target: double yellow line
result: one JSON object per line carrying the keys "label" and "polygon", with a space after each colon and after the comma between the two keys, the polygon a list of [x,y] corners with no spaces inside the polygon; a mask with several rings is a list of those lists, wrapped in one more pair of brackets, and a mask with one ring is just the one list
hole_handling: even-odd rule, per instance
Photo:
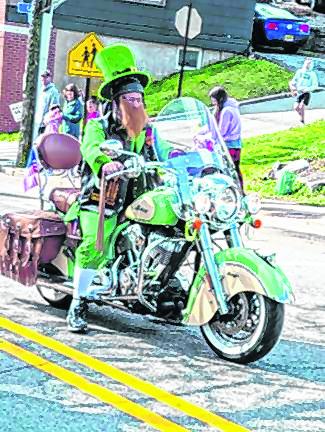
{"label": "double yellow line", "polygon": [[[0,327],[54,351],[89,368],[157,400],[221,431],[226,432],[249,432],[243,427],[193,404],[148,382],[127,373],[60,342],[14,322],[6,318],[0,316]],[[0,338],[0,350],[5,352],[45,372],[122,411],[152,426],[156,429],[163,432],[189,432],[189,430],[105,388],[69,370],[57,365],[18,346]]]}

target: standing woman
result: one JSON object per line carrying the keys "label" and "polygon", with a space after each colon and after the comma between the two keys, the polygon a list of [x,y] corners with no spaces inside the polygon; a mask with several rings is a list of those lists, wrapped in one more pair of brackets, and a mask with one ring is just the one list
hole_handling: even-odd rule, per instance
{"label": "standing woman", "polygon": [[240,169],[240,158],[242,145],[241,136],[241,122],[239,109],[237,101],[234,99],[229,97],[226,91],[223,87],[219,86],[210,90],[209,95],[211,102],[215,108],[215,114],[220,132],[228,148],[231,157],[233,161],[238,175],[242,190],[243,190],[243,178]]}
{"label": "standing woman", "polygon": [[79,99],[79,93],[78,89],[75,84],[70,83],[66,86],[63,92],[64,97],[65,101],[63,108],[63,113],[62,120],[63,118],[62,127],[62,132],[73,136],[79,139],[80,131],[80,122],[83,116],[83,107]]}

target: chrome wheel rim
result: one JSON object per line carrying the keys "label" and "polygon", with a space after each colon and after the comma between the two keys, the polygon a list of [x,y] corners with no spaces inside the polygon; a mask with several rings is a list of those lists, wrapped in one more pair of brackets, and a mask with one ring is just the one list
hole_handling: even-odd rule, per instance
{"label": "chrome wheel rim", "polygon": [[66,294],[51,288],[45,287],[41,285],[37,285],[37,288],[43,297],[51,301],[56,302],[61,300],[68,295]]}
{"label": "chrome wheel rim", "polygon": [[209,342],[218,350],[226,355],[236,357],[248,352],[252,351],[262,337],[266,323],[266,307],[264,298],[262,295],[254,293],[241,293],[234,296],[230,301],[231,311],[226,316],[222,316],[217,313],[213,320],[203,326],[202,329]]}

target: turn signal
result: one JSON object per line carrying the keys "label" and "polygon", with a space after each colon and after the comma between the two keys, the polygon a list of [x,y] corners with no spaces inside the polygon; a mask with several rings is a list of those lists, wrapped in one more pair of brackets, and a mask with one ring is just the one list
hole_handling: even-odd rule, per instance
{"label": "turn signal", "polygon": [[193,229],[197,231],[199,231],[203,223],[200,219],[195,219],[193,222]]}
{"label": "turn signal", "polygon": [[256,219],[252,222],[252,226],[255,228],[260,228],[262,225],[262,221],[260,219]]}

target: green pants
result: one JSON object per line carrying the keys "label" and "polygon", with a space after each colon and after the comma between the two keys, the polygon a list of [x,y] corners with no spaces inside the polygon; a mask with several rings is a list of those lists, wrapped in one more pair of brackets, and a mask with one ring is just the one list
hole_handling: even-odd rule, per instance
{"label": "green pants", "polygon": [[104,250],[102,253],[96,249],[96,243],[98,227],[99,213],[89,211],[81,210],[79,214],[82,237],[82,242],[76,250],[76,258],[75,263],[79,268],[96,269],[102,268],[107,264],[109,243],[111,235],[115,229],[117,222],[117,216],[115,215],[109,218],[105,218],[104,223]]}

